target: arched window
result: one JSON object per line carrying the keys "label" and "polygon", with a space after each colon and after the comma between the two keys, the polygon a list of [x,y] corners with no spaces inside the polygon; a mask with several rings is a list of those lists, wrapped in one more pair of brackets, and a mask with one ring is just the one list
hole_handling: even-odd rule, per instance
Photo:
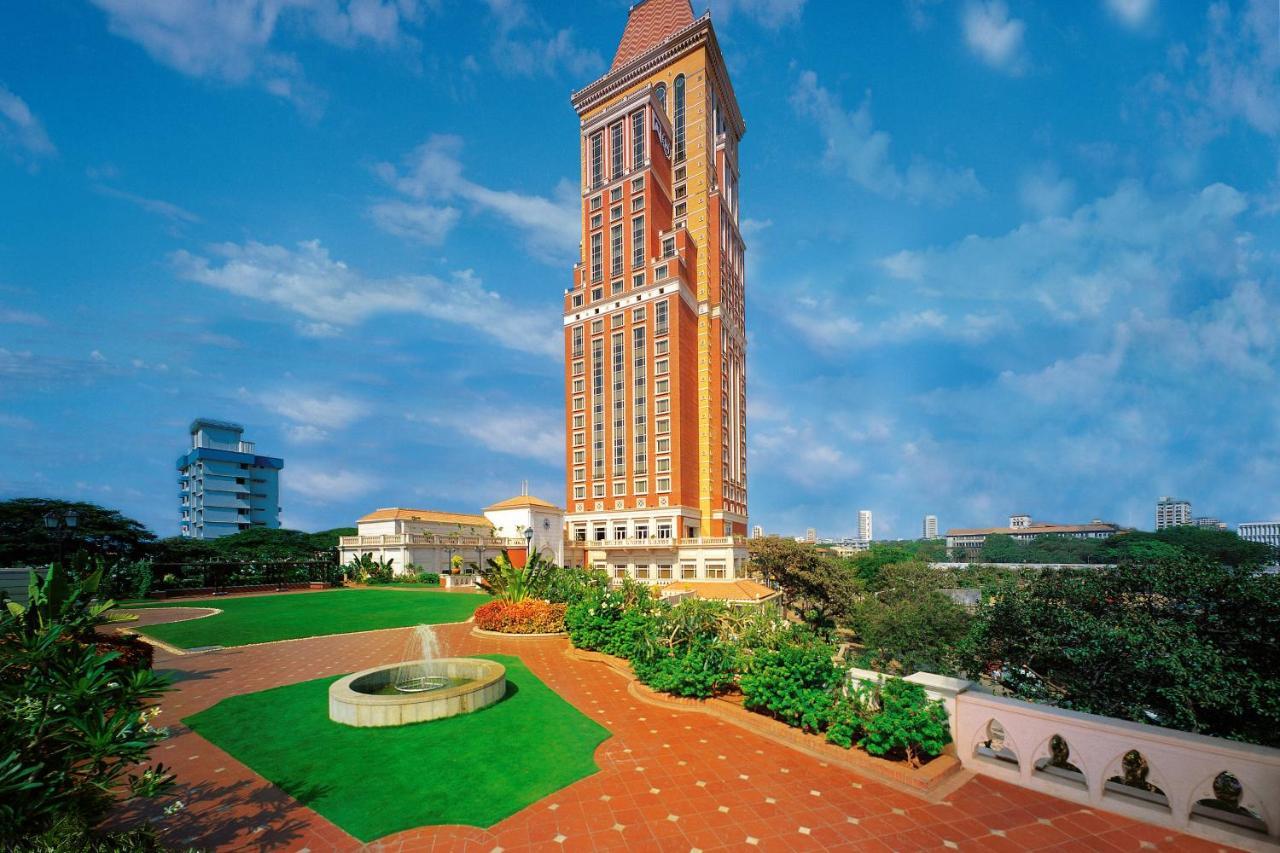
{"label": "arched window", "polygon": [[664,112],[666,111],[666,102],[667,88],[665,83],[659,83],[655,88],[655,95]]}
{"label": "arched window", "polygon": [[674,82],[674,97],[673,112],[675,159],[678,162],[685,159],[685,79],[684,75],[678,75]]}

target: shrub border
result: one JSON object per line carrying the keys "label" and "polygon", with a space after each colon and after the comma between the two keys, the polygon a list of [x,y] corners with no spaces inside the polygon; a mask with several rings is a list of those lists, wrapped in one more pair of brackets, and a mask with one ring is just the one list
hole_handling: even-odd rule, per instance
{"label": "shrub border", "polygon": [[512,633],[488,630],[477,627],[473,627],[471,632],[473,636],[485,638],[516,639],[532,639],[565,638],[569,637],[567,631],[544,633]]}
{"label": "shrub border", "polygon": [[751,711],[724,698],[701,699],[678,697],[656,691],[640,683],[627,660],[602,653],[581,650],[568,646],[565,653],[571,659],[602,664],[628,679],[628,693],[638,700],[651,705],[706,714],[813,757],[888,785],[933,800],[953,791],[952,782],[963,783],[972,775],[964,770],[957,756],[954,743],[918,769],[912,769],[908,763],[875,757],[857,748],[847,750],[827,742],[822,735],[805,733],[782,722]]}

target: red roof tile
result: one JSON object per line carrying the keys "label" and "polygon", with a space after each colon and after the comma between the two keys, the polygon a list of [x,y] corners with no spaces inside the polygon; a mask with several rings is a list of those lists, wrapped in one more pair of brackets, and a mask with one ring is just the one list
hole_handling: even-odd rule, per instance
{"label": "red roof tile", "polygon": [[616,70],[694,22],[694,18],[690,0],[641,0],[631,8],[624,32],[610,70]]}

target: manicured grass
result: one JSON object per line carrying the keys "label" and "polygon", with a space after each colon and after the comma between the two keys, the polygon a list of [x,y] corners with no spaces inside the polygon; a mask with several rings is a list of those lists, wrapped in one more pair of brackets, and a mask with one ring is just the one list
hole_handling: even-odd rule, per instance
{"label": "manicured grass", "polygon": [[477,712],[435,721],[388,728],[353,728],[328,719],[327,689],[336,678],[325,678],[229,698],[182,721],[189,727],[363,842],[423,825],[458,824],[488,827],[564,786],[598,771],[592,753],[610,733],[573,707],[535,677],[517,657],[485,655],[507,666],[508,694],[503,701]]}
{"label": "manicured grass", "polygon": [[479,594],[391,590],[347,589],[324,592],[219,598],[213,601],[166,603],[158,606],[214,607],[223,610],[220,614],[194,620],[146,627],[139,632],[180,648],[192,648],[216,645],[234,646],[296,638],[417,625],[465,621],[490,596]]}

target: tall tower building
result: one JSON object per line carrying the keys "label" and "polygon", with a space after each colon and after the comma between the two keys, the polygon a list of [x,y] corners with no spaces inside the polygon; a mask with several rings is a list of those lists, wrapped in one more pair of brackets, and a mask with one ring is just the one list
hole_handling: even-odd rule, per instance
{"label": "tall tower building", "polygon": [[743,576],[747,519],[744,246],[739,227],[739,141],[746,131],[708,13],[695,19],[689,0],[643,0],[632,7],[610,71],[571,97],[581,125],[582,253],[564,302],[566,407],[567,535],[580,543],[584,563],[607,568],[613,578],[629,576],[657,584],[674,580],[727,580]]}
{"label": "tall tower building", "polygon": [[929,540],[938,539],[938,525],[936,515],[929,514],[924,516],[922,526],[922,538]]}
{"label": "tall tower building", "polygon": [[179,488],[180,535],[188,538],[209,539],[236,533],[255,527],[279,528],[279,473],[284,464],[283,459],[258,455],[254,443],[242,440],[243,427],[238,424],[198,417],[190,426],[191,449],[177,460]]}
{"label": "tall tower building", "polygon": [[871,542],[873,537],[872,514],[871,510],[860,510],[858,513],[858,537],[859,541],[867,543]]}
{"label": "tall tower building", "polygon": [[1185,525],[1193,524],[1191,502],[1167,496],[1161,496],[1156,505],[1155,520],[1156,530]]}

